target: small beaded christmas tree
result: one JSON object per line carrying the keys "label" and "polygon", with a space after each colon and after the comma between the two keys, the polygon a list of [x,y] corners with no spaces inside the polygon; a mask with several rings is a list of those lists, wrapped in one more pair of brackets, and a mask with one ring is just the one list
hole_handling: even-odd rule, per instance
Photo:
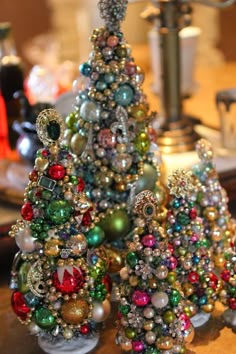
{"label": "small beaded christmas tree", "polygon": [[195,204],[191,199],[191,193],[193,189],[193,177],[191,171],[177,170],[168,178],[168,185],[170,193],[170,203],[167,220],[167,232],[169,239],[170,246],[173,250],[176,262],[173,266],[177,273],[177,278],[181,284],[186,298],[190,300],[194,307],[191,315],[196,315],[190,319],[194,325],[198,326],[204,323],[209,317],[214,308],[214,306],[221,284],[214,272],[214,264],[211,259],[211,255],[209,242],[204,236],[203,220],[199,218]]}
{"label": "small beaded christmas tree", "polygon": [[10,235],[14,237],[20,250],[16,255],[12,270],[12,278],[11,287],[14,291],[12,295],[12,306],[20,321],[28,327],[31,333],[39,336],[39,344],[49,353],[64,353],[63,349],[69,348],[72,353],[85,353],[89,351],[97,344],[99,324],[108,316],[110,306],[107,299],[109,284],[109,280],[106,275],[106,261],[101,251],[95,248],[101,240],[93,235],[96,227],[93,222],[94,205],[84,194],[80,178],[75,175],[72,155],[66,146],[61,143],[64,128],[62,119],[55,110],[49,109],[41,112],[37,118],[36,125],[38,136],[44,145],[43,149],[38,150],[34,168],[29,176],[29,182],[26,188],[24,203],[21,209],[22,218],[12,228]]}
{"label": "small beaded christmas tree", "polygon": [[231,246],[225,252],[225,261],[224,268],[221,273],[221,278],[224,283],[224,287],[220,294],[220,299],[224,305],[225,305],[229,308],[224,312],[223,317],[227,324],[233,326],[231,327],[236,327],[236,237],[234,237],[231,242]]}
{"label": "small beaded christmas tree", "polygon": [[[77,156],[77,165],[78,173],[86,182],[86,193],[89,198],[96,203],[99,217],[103,219],[100,224],[105,233],[105,241],[119,248],[124,246],[123,238],[131,231],[132,221],[130,217],[129,202],[134,195],[145,189],[156,191],[162,199],[162,190],[157,188],[157,180],[159,176],[158,164],[160,160],[157,146],[151,142],[148,125],[152,115],[148,114],[149,109],[147,101],[142,89],[142,85],[144,78],[144,73],[135,63],[131,55],[131,48],[126,42],[120,29],[120,24],[124,17],[128,1],[124,0],[99,0],[99,7],[101,15],[105,22],[105,27],[94,30],[91,39],[93,49],[87,62],[80,66],[83,83],[83,88],[78,93],[75,111],[66,118],[67,126],[66,137],[72,149]],[[156,157],[150,152],[150,148],[154,148],[157,153]]]}
{"label": "small beaded christmas tree", "polygon": [[163,353],[176,354],[185,352],[185,340],[189,340],[193,337],[194,331],[189,318],[185,312],[185,301],[183,297],[183,293],[179,290],[179,285],[176,281],[176,272],[172,266],[174,258],[167,242],[167,237],[164,230],[156,220],[158,215],[158,203],[152,192],[148,191],[144,191],[136,196],[134,207],[134,212],[138,215],[135,221],[136,227],[133,232],[133,242],[129,242],[125,268],[121,269],[120,273],[122,281],[120,285],[120,294],[119,305],[117,342],[123,350],[130,350],[134,353],[157,354]]}
{"label": "small beaded christmas tree", "polygon": [[212,249],[213,260],[217,268],[222,269],[224,262],[224,249],[228,248],[230,240],[235,233],[235,221],[233,220],[228,207],[228,196],[221,184],[213,160],[213,150],[210,142],[204,139],[200,139],[196,144],[196,150],[200,159],[200,164],[193,166],[192,171],[195,177],[195,187],[193,191],[193,198],[198,209],[199,215],[202,218],[204,227],[204,234],[209,243],[209,245]]}

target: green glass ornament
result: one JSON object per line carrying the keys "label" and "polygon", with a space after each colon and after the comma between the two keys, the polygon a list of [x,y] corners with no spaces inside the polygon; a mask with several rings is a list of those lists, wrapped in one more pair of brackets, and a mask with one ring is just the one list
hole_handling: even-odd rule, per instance
{"label": "green glass ornament", "polygon": [[73,209],[67,200],[54,200],[50,202],[46,210],[46,215],[47,219],[51,221],[55,224],[58,225],[62,224],[68,221],[70,218]]}
{"label": "green glass ornament", "polygon": [[97,247],[101,245],[105,238],[105,234],[103,230],[100,226],[96,226],[88,232],[86,236],[87,241],[88,243],[88,247],[92,248],[93,247]]}
{"label": "green glass ornament", "polygon": [[32,265],[28,262],[24,262],[21,266],[18,273],[18,290],[22,293],[24,294],[28,292],[29,290],[28,284],[27,281],[27,276],[31,266]]}
{"label": "green glass ornament", "polygon": [[126,337],[130,339],[134,339],[136,336],[136,331],[133,329],[128,327],[128,328],[125,329],[125,333]]}
{"label": "green glass ornament", "polygon": [[137,194],[146,189],[151,190],[155,189],[154,188],[158,177],[156,169],[151,165],[147,163],[144,163],[143,171],[143,175],[138,179],[135,191],[136,195]]}
{"label": "green glass ornament", "polygon": [[150,141],[147,133],[143,131],[141,131],[137,136],[134,142],[136,150],[142,155],[146,153],[149,150],[150,146]]}
{"label": "green glass ornament", "polygon": [[124,315],[127,315],[130,311],[130,306],[128,305],[121,305],[119,308],[119,312]]}
{"label": "green glass ornament", "polygon": [[138,264],[139,260],[139,259],[138,255],[134,252],[128,252],[126,256],[126,260],[130,267],[133,268]]}
{"label": "green glass ornament", "polygon": [[167,279],[170,284],[171,284],[175,283],[176,279],[176,273],[174,272],[169,272],[167,276]]}
{"label": "green glass ornament", "polygon": [[168,310],[164,312],[163,317],[163,321],[167,324],[168,324],[172,323],[175,319],[176,317],[173,311],[169,310]]}
{"label": "green glass ornament", "polygon": [[105,217],[99,224],[100,227],[104,230],[106,239],[109,241],[113,241],[119,238],[121,238],[128,234],[131,226],[130,222],[130,218],[125,210],[116,210],[111,214]]}
{"label": "green glass ornament", "polygon": [[177,306],[179,303],[181,299],[181,295],[178,290],[174,289],[172,289],[170,294],[169,296],[169,300],[172,306]]}
{"label": "green glass ornament", "polygon": [[56,320],[53,316],[50,310],[46,308],[42,307],[40,308],[35,310],[33,317],[36,324],[40,327],[46,330],[49,330],[56,326]]}

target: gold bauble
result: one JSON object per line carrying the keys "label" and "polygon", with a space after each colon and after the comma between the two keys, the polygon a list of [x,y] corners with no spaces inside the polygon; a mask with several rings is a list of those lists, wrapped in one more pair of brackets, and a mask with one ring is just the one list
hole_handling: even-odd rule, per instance
{"label": "gold bauble", "polygon": [[151,331],[154,327],[155,324],[154,321],[150,320],[148,320],[144,322],[143,328],[147,331]]}
{"label": "gold bauble", "polygon": [[210,302],[209,303],[204,305],[201,307],[203,311],[207,313],[211,313],[214,309],[214,303]]}
{"label": "gold bauble", "polygon": [[173,339],[170,337],[161,337],[157,339],[156,343],[156,347],[159,349],[164,350],[168,350],[172,348],[173,346]]}
{"label": "gold bauble", "polygon": [[60,247],[63,246],[63,242],[57,239],[54,239],[47,241],[44,246],[44,254],[49,257],[55,257],[59,255],[61,250]]}
{"label": "gold bauble", "polygon": [[214,263],[216,267],[223,270],[224,265],[225,261],[224,255],[222,254],[216,254],[218,255],[214,255],[213,258]]}
{"label": "gold bauble", "polygon": [[185,330],[184,333],[184,340],[186,344],[190,344],[193,340],[195,333],[194,327],[192,325],[187,329],[189,330]]}
{"label": "gold bauble", "polygon": [[81,135],[80,133],[77,133],[72,136],[70,144],[71,145],[72,153],[73,151],[76,155],[80,155],[83,151],[87,142],[87,138],[86,137]]}
{"label": "gold bauble", "polygon": [[214,227],[212,229],[211,237],[213,241],[218,242],[221,240],[223,236],[222,231],[217,225],[214,225]]}
{"label": "gold bauble", "polygon": [[210,221],[215,221],[218,217],[218,212],[216,208],[212,207],[207,207],[204,211],[204,216]]}
{"label": "gold bauble", "polygon": [[108,273],[116,273],[120,271],[123,266],[124,260],[122,254],[122,252],[120,251],[107,248],[105,250],[106,258],[106,262],[108,265]]}
{"label": "gold bauble", "polygon": [[133,275],[131,275],[129,279],[129,284],[134,287],[137,286],[138,282],[138,277]]}
{"label": "gold bauble", "polygon": [[156,278],[153,278],[149,279],[149,285],[151,289],[156,289],[158,286],[158,280]]}
{"label": "gold bauble", "polygon": [[84,300],[83,299],[79,299],[73,300],[75,299],[71,299],[68,301],[64,302],[61,308],[61,315],[63,319],[66,323],[73,324],[79,324],[84,321],[87,317],[89,313],[89,307],[88,303]]}
{"label": "gold bauble", "polygon": [[194,288],[192,284],[190,283],[184,283],[182,286],[183,291],[185,296],[188,297],[193,294],[194,290]]}

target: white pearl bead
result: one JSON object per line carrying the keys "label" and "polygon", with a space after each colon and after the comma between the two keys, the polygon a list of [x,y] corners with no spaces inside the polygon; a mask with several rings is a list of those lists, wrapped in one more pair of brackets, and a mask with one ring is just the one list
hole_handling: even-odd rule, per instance
{"label": "white pearl bead", "polygon": [[123,267],[120,271],[120,276],[122,280],[127,280],[129,277],[128,271],[126,267]]}
{"label": "white pearl bead", "polygon": [[157,308],[163,308],[168,304],[169,300],[168,295],[164,292],[157,292],[152,295],[151,300],[152,304]]}
{"label": "white pearl bead", "polygon": [[149,331],[145,334],[145,338],[148,344],[151,344],[155,342],[156,338],[156,334],[154,332],[150,331]]}
{"label": "white pearl bead", "polygon": [[24,229],[20,229],[16,235],[15,238],[17,246],[24,252],[31,252],[35,250],[35,242],[34,244],[35,239],[32,238],[31,231],[29,227],[25,227]]}
{"label": "white pearl bead", "polygon": [[64,338],[67,339],[71,339],[73,336],[73,331],[68,328],[66,328],[63,333]]}
{"label": "white pearl bead", "polygon": [[153,318],[155,313],[153,309],[149,307],[148,307],[144,309],[143,313],[145,318],[149,318],[147,319]]}
{"label": "white pearl bead", "polygon": [[31,322],[28,327],[29,330],[31,334],[35,335],[39,333],[42,329],[34,322]]}
{"label": "white pearl bead", "polygon": [[103,302],[95,301],[93,304],[93,308],[92,317],[94,321],[100,323],[98,322],[103,322],[109,316],[110,312],[111,309],[110,304],[108,300],[104,300]]}

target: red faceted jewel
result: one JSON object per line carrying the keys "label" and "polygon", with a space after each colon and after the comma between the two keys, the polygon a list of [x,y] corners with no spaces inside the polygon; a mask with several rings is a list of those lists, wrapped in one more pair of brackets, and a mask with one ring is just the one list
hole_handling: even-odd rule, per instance
{"label": "red faceted jewel", "polygon": [[103,277],[102,282],[104,284],[106,289],[108,293],[111,293],[112,289],[112,281],[109,275],[107,274]]}
{"label": "red faceted jewel", "polygon": [[84,191],[85,185],[85,183],[81,177],[79,177],[77,178],[78,182],[77,187],[76,185],[77,192],[81,192]]}
{"label": "red faceted jewel", "polygon": [[189,213],[189,215],[191,219],[195,219],[197,215],[197,213],[196,209],[192,208]]}
{"label": "red faceted jewel", "polygon": [[30,311],[30,308],[28,308],[25,302],[24,296],[21,292],[17,291],[15,291],[12,295],[11,301],[12,307],[17,316],[21,318],[21,320],[25,321],[27,319],[27,315]]}
{"label": "red faceted jewel", "polygon": [[57,164],[53,164],[55,165],[50,166],[48,172],[48,174],[52,179],[59,180],[63,179],[66,174],[66,170],[65,169],[62,165]]}
{"label": "red faceted jewel", "polygon": [[90,330],[90,329],[88,324],[85,324],[81,326],[80,331],[83,335],[89,334]]}
{"label": "red faceted jewel", "polygon": [[24,203],[21,209],[21,216],[22,216],[24,220],[29,221],[31,221],[33,217],[33,209],[31,203],[27,202],[25,203]]}
{"label": "red faceted jewel", "polygon": [[87,213],[84,213],[82,220],[82,225],[87,226],[88,226],[92,223],[91,222],[92,219],[89,211],[85,212]]}
{"label": "red faceted jewel", "polygon": [[230,271],[225,269],[225,270],[222,271],[220,275],[222,280],[226,281],[227,283],[230,278]]}
{"label": "red faceted jewel", "polygon": [[85,280],[84,279],[84,275],[82,271],[77,267],[76,269],[74,266],[73,270],[73,274],[72,274],[66,269],[65,268],[62,281],[61,283],[58,277],[58,273],[56,270],[52,275],[53,281],[53,285],[57,290],[58,291],[63,293],[64,294],[71,294],[79,291],[83,286]]}

